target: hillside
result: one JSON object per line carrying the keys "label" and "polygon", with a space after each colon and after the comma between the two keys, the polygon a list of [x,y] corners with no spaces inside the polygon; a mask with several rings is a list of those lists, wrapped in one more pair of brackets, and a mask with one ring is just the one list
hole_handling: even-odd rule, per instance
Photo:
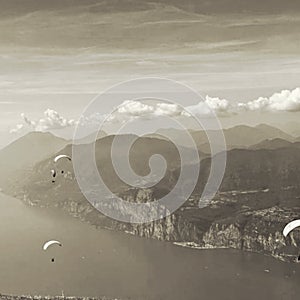
{"label": "hillside", "polygon": [[250,146],[249,149],[256,150],[262,149],[271,150],[282,148],[298,148],[300,147],[300,143],[298,142],[291,142],[283,139],[277,138],[273,139],[268,139],[261,142],[257,144]]}
{"label": "hillside", "polygon": [[67,141],[61,138],[55,136],[50,133],[36,132],[31,132],[13,142],[0,151],[0,164],[3,166],[7,165],[7,166],[12,168],[19,169],[32,166],[39,161],[57,152],[67,144]]}
{"label": "hillside", "polygon": [[4,148],[0,150],[0,166],[1,170],[0,175],[0,182],[2,186],[6,182],[12,178],[16,178],[17,174],[23,175],[33,167],[36,163],[53,155],[67,145],[67,141],[61,138],[55,136],[50,133],[33,132],[24,136],[13,142]]}
{"label": "hillside", "polygon": [[[261,124],[255,127],[252,127],[244,125],[240,125],[230,128],[222,130],[225,138],[227,150],[230,150],[236,148],[246,148],[259,143],[265,140],[275,139],[279,138],[288,141],[293,141],[294,137],[284,132],[277,128],[265,124]],[[210,146],[208,141],[207,134],[203,131],[198,131],[193,130],[189,131],[195,142],[199,150],[205,153],[210,153]],[[181,140],[182,133],[180,130],[170,129],[163,129],[156,132],[158,136],[169,136],[173,138],[176,143],[180,145],[184,143]],[[213,135],[215,131],[209,129],[208,133]]]}
{"label": "hillside", "polygon": [[[138,175],[145,176],[149,174],[151,170],[149,164],[149,160],[152,155],[158,154],[165,158],[167,174],[178,168],[181,162],[180,155],[174,144],[166,140],[145,137],[136,139],[136,135],[121,135],[120,137],[122,146],[116,150],[116,155],[119,161],[124,161],[124,154],[126,150],[125,144],[133,143],[132,147],[130,150],[129,160],[132,168]],[[42,161],[38,162],[28,178],[23,178],[12,176],[12,181],[20,181],[24,184],[30,177],[35,184],[38,183],[42,185],[39,189],[43,188],[45,192],[53,188],[57,189],[63,182],[66,193],[73,193],[78,189],[74,186],[74,177],[72,165],[69,161],[64,161],[54,164],[53,157],[58,154],[66,154],[72,157],[72,145],[70,144],[65,147],[55,154],[50,155]],[[95,145],[96,161],[100,174],[107,185],[115,192],[120,192],[130,187],[117,176],[112,164],[111,155],[111,149],[114,136],[112,135],[97,140]],[[91,175],[91,171],[87,166],[84,155],[88,148],[86,144],[76,145],[83,153],[81,164],[86,173],[85,176]],[[198,154],[201,160],[208,156],[199,151],[195,153],[192,149],[181,147],[181,150],[185,152],[190,159],[188,163],[196,163],[191,158]],[[51,169],[55,169],[59,172],[64,171],[64,175],[57,176],[55,180],[55,186],[52,182]],[[161,170],[161,161],[154,161],[153,168]],[[10,187],[12,193],[14,188]],[[129,180],[134,180],[130,176]]]}
{"label": "hillside", "polygon": [[[22,199],[28,204],[46,207],[59,207],[71,214],[94,225],[129,232],[141,236],[179,242],[193,242],[204,248],[215,247],[230,247],[268,254],[290,261],[294,260],[300,241],[300,231],[296,230],[286,239],[281,235],[282,228],[291,220],[295,219],[300,213],[299,193],[300,189],[300,150],[294,147],[271,150],[257,150],[235,149],[227,152],[227,164],[224,178],[221,187],[212,202],[206,204],[201,200],[202,208],[198,208],[201,193],[210,170],[210,157],[202,160],[199,180],[196,189],[185,205],[171,216],[163,220],[148,224],[138,225],[120,223],[103,216],[89,204],[77,186],[70,162],[64,162],[62,167],[66,173],[58,178],[55,183],[51,183],[50,170],[54,165],[51,158],[42,161],[35,166],[31,174],[13,186],[7,188],[5,192]],[[143,189],[131,188],[121,182],[116,176],[109,159],[110,149],[113,137],[109,136],[97,141],[96,148],[96,158],[100,171],[108,185],[125,200],[139,202],[152,201],[166,194],[174,185],[179,174],[178,163],[178,154],[172,144],[160,139],[146,138],[138,139],[132,150],[132,165],[136,172],[143,175],[147,168],[148,158],[154,151],[164,155],[168,164],[167,174],[163,180],[153,188]],[[70,145],[59,153],[72,154]],[[124,142],[136,137],[128,135],[123,135]],[[89,170],[85,170],[84,176],[89,175]],[[118,155],[122,155],[122,148],[120,150]],[[110,199],[105,199],[108,204]]]}

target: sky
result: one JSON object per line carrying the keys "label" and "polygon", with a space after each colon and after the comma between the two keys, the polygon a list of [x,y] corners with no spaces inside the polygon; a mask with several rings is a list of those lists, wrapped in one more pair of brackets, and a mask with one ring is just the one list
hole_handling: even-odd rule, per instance
{"label": "sky", "polygon": [[[64,128],[73,126],[72,120],[77,120],[88,103],[99,93],[125,80],[150,76],[173,79],[188,85],[204,97],[227,101],[230,112],[220,114],[220,121],[226,127],[238,124],[276,123],[281,124],[299,120],[300,96],[295,91],[300,85],[300,6],[297,1],[292,0],[288,4],[278,0],[264,2],[235,0],[187,1],[185,6],[182,1],[168,0],[156,2],[140,1],[62,0],[58,1],[18,0],[1,1],[0,7],[0,148],[36,126],[29,126],[23,116],[36,123],[45,118],[45,111],[55,111],[66,123],[62,123]],[[249,102],[253,104],[260,98],[264,99],[270,104],[258,109],[248,109],[237,110],[238,105]],[[285,93],[278,97],[283,89],[291,92],[293,96],[289,96]],[[16,130],[19,124],[23,124],[23,128]],[[102,114],[106,113],[104,104]],[[68,133],[73,132],[70,127]]]}

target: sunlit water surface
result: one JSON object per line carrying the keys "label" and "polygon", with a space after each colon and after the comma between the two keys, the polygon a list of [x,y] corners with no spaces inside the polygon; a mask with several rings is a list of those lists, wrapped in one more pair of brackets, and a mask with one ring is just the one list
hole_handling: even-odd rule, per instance
{"label": "sunlit water surface", "polygon": [[[119,297],[127,299],[164,299],[168,300],[199,299],[209,300],[218,299],[227,300],[242,299],[246,300],[261,299],[300,299],[300,264],[287,264],[266,256],[232,250],[199,250],[184,248],[167,243],[144,239],[120,233],[98,229],[59,212],[28,207],[16,199],[0,194],[0,294],[30,294],[57,295],[61,294],[79,296],[102,296]],[[63,247],[53,246],[46,251],[42,250],[43,242],[54,238],[62,242]],[[55,257],[55,262],[50,261]]]}

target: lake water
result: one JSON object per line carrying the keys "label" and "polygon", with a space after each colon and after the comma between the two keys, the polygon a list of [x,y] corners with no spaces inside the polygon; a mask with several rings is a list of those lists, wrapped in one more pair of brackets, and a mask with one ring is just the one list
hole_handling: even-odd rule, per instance
{"label": "lake water", "polygon": [[[58,295],[64,291],[64,295],[87,296],[100,296],[121,297],[127,299],[213,300],[258,299],[299,299],[300,291],[300,265],[283,263],[272,258],[260,255],[231,250],[200,250],[184,248],[167,243],[144,239],[105,230],[98,230],[60,212],[45,210],[26,206],[18,200],[0,194],[0,293]],[[46,251],[41,250],[43,243],[51,239],[59,239],[64,247],[53,246]],[[55,257],[55,263],[50,261]]]}

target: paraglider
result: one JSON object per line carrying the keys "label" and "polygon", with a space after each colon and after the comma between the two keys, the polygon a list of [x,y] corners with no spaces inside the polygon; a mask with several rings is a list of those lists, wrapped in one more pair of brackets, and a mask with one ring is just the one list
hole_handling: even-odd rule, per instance
{"label": "paraglider", "polygon": [[54,161],[55,163],[61,159],[64,158],[69,159],[67,160],[72,161],[71,157],[67,155],[61,154],[63,155],[59,155],[54,158]]}
{"label": "paraglider", "polygon": [[[288,223],[283,230],[283,234],[286,238],[288,236],[291,231],[300,226],[300,219],[296,220],[295,220]],[[298,257],[294,260],[298,263],[300,262],[300,256],[298,252],[298,256],[297,254]]]}
{"label": "paraglider", "polygon": [[[54,240],[50,240],[50,241],[45,242],[43,246],[43,250],[46,251],[50,246],[55,245],[62,246],[62,244],[58,241]],[[51,260],[51,262],[55,263],[53,262],[55,262],[55,258],[53,257]]]}
{"label": "paraglider", "polygon": [[[72,161],[71,157],[67,155],[63,154],[59,155],[58,155],[53,159],[54,161],[54,163],[56,163],[60,160],[63,159],[67,159],[68,161]],[[53,178],[56,178],[57,174],[57,171],[54,169],[52,169],[51,172]],[[64,174],[66,172],[63,170],[59,172],[62,173],[60,174]],[[52,179],[52,183],[55,183],[55,179]]]}
{"label": "paraglider", "polygon": [[46,250],[51,246],[56,244],[60,246],[62,246],[62,244],[58,241],[54,240],[50,240],[50,241],[45,242],[43,246],[43,250],[45,251]]}
{"label": "paraglider", "polygon": [[299,227],[300,225],[300,219],[292,221],[291,222],[287,224],[283,230],[283,234],[286,238],[288,234],[297,227]]}

